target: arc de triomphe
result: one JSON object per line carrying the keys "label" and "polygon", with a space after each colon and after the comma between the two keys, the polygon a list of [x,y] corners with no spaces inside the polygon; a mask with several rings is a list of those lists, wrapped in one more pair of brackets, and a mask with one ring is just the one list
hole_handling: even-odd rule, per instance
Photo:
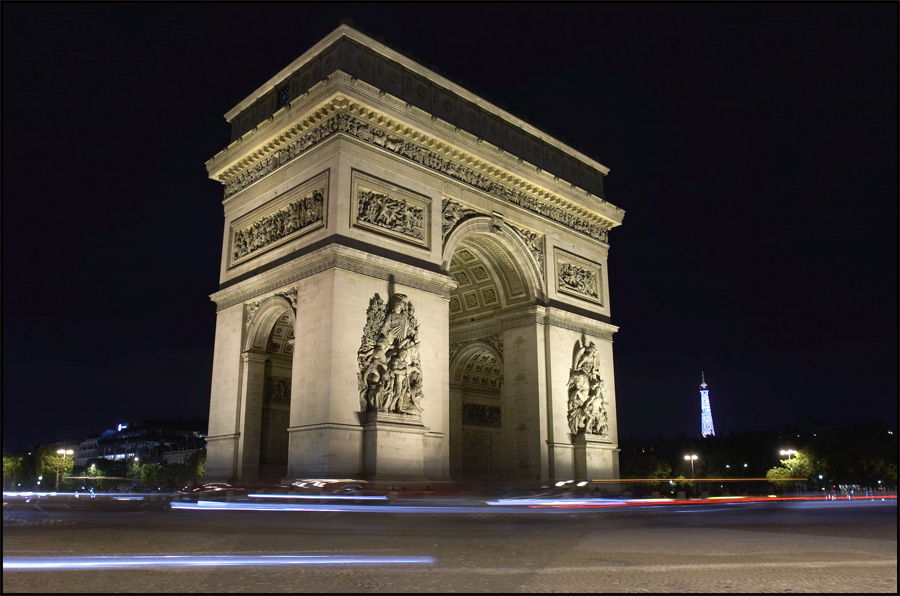
{"label": "arc de triomphe", "polygon": [[342,25],[228,112],[233,141],[206,163],[210,177],[224,184],[224,230],[219,290],[211,296],[217,308],[206,472],[211,480],[284,481],[299,478],[366,478],[374,480],[533,480],[618,478],[618,441],[608,275],[608,230],[622,223],[623,211],[604,200],[603,179],[609,169],[352,28]]}

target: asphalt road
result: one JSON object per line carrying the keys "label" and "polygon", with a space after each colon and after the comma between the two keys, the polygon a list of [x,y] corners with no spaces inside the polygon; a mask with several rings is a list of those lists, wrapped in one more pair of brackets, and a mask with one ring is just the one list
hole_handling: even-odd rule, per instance
{"label": "asphalt road", "polygon": [[[168,509],[166,503],[71,500],[4,503],[3,534],[3,593],[260,593],[331,592],[335,593],[576,592],[897,592],[897,500],[753,503],[540,511],[501,513],[479,509],[458,513],[381,513],[251,511],[184,511]],[[164,567],[155,564],[139,568],[67,570],[13,570],[6,565],[18,561],[36,561],[40,558],[89,556],[111,557],[173,555],[241,555],[250,561],[233,567],[220,564]],[[379,556],[376,562],[346,563],[346,556]],[[293,558],[294,564],[262,564],[282,562],[276,555],[316,556],[320,558]]]}

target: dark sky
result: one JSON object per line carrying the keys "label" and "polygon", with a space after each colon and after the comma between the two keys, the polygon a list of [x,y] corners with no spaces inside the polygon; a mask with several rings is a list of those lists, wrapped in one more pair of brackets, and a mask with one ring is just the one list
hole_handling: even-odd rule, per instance
{"label": "dark sky", "polygon": [[208,295],[217,289],[223,218],[221,185],[208,179],[203,163],[230,142],[226,112],[350,16],[357,28],[609,167],[606,199],[627,211],[623,226],[610,233],[609,274],[613,323],[621,327],[614,344],[620,437],[699,433],[699,373],[705,371],[718,433],[814,423],[884,421],[896,424],[898,336],[898,4],[888,3],[269,4],[2,3],[2,449],[16,452],[36,442],[93,435],[126,420],[207,416],[216,310]]}

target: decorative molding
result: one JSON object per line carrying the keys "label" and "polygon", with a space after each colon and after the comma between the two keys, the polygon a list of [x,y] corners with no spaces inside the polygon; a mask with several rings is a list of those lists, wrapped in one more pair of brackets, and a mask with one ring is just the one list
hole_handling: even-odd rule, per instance
{"label": "decorative molding", "polygon": [[[400,285],[439,295],[449,301],[450,293],[456,284],[450,277],[421,270],[416,274],[409,273],[391,265],[390,261],[378,258],[365,252],[334,245],[329,245],[302,257],[269,270],[252,279],[230,287],[210,295],[211,300],[217,304],[217,312],[268,293],[316,274],[335,268],[356,273],[383,280],[391,280]],[[382,261],[386,265],[378,265]]]}
{"label": "decorative molding", "polygon": [[354,169],[351,174],[351,225],[382,235],[430,250],[431,210],[431,199],[425,196]]}
{"label": "decorative molding", "polygon": [[595,344],[589,341],[583,336],[581,340],[577,340],[573,352],[573,362],[567,386],[568,398],[567,417],[570,431],[573,437],[580,434],[604,436],[608,435],[608,416],[603,391],[604,382],[600,377],[600,362]]}
{"label": "decorative molding", "polygon": [[373,412],[410,415],[418,417],[422,411],[423,385],[418,326],[413,305],[406,295],[397,293],[391,295],[387,306],[377,293],[370,301],[358,356],[359,369],[358,376],[360,403],[360,412]]}
{"label": "decorative molding", "polygon": [[230,227],[229,244],[230,268],[310,232],[325,226],[326,200],[328,189],[329,171],[327,170],[304,182],[273,200],[231,223]]}
{"label": "decorative molding", "polygon": [[207,443],[221,441],[232,441],[236,440],[240,437],[240,433],[230,433],[228,434],[219,435],[211,436],[207,436],[205,439]]}
{"label": "decorative molding", "polygon": [[544,320],[545,324],[574,331],[611,342],[614,334],[618,331],[619,327],[553,308],[548,308]]}
{"label": "decorative molding", "polygon": [[555,250],[557,286],[557,291],[566,294],[601,305],[605,304],[603,298],[602,265],[557,248]]}
{"label": "decorative molding", "polygon": [[[406,140],[343,112],[339,112],[279,150],[277,158],[260,157],[259,162],[231,178],[223,179],[226,199],[279,167],[286,164],[328,138],[339,133],[346,134],[364,143],[404,157],[427,168],[474,187],[504,201],[523,208],[604,243],[608,242],[608,226],[589,221],[568,210],[515,188],[499,183],[476,169],[455,162],[417,144]],[[416,135],[426,142],[422,135]]]}
{"label": "decorative molding", "polygon": [[513,329],[525,326],[537,325],[541,325],[545,324],[545,319],[546,309],[542,306],[533,306],[523,310],[510,313],[506,315],[497,316],[500,321],[502,330],[506,330]]}

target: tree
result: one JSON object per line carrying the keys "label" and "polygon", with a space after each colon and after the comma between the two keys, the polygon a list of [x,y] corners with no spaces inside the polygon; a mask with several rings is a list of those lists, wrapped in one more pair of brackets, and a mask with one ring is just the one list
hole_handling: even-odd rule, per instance
{"label": "tree", "polygon": [[139,466],[138,480],[139,484],[147,488],[159,487],[165,483],[165,473],[162,465],[155,463],[144,463]]}
{"label": "tree", "polygon": [[782,466],[776,466],[767,471],[766,476],[767,479],[772,482],[778,487],[786,487],[789,483],[788,479],[794,477],[790,469]]}
{"label": "tree", "polygon": [[3,486],[4,490],[16,490],[19,484],[24,480],[25,470],[25,466],[24,457],[20,456],[11,456],[3,455]]}
{"label": "tree", "polygon": [[74,459],[72,454],[61,454],[57,453],[58,449],[52,445],[44,445],[38,450],[36,461],[36,472],[43,477],[42,488],[63,488],[70,482],[64,479],[71,475],[74,465]]}

